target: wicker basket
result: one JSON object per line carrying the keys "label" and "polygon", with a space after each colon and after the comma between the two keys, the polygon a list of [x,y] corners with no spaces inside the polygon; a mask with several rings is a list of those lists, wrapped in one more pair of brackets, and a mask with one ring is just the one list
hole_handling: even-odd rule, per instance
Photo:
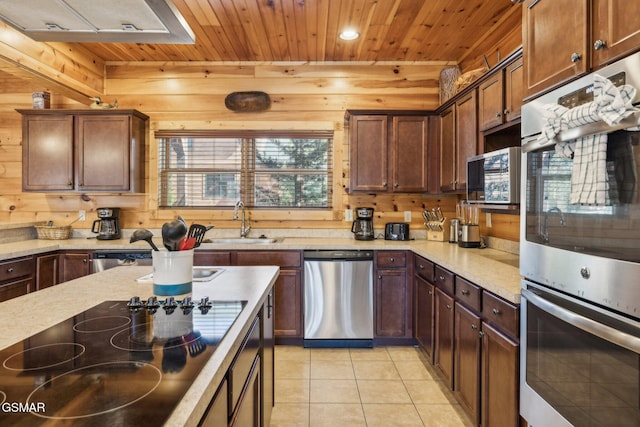
{"label": "wicker basket", "polygon": [[62,240],[69,239],[71,235],[72,229],[71,225],[63,226],[50,226],[45,225],[41,226],[35,226],[38,235],[38,239],[51,240]]}

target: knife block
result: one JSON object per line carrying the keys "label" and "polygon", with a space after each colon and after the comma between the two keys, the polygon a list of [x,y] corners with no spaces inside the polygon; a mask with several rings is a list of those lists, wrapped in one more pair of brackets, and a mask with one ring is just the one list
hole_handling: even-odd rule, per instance
{"label": "knife block", "polygon": [[427,240],[432,241],[449,242],[449,234],[450,220],[445,218],[441,221],[429,221],[425,223],[427,231]]}

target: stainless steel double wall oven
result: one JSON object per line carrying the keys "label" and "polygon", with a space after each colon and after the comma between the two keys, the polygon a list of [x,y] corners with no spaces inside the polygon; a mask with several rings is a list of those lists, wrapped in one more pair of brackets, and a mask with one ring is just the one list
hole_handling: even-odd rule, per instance
{"label": "stainless steel double wall oven", "polygon": [[640,134],[638,127],[640,95],[634,89],[640,89],[640,54],[636,54],[570,83],[524,105],[522,112],[521,248],[520,263],[522,277],[520,389],[521,415],[532,426],[639,426],[640,422]]}

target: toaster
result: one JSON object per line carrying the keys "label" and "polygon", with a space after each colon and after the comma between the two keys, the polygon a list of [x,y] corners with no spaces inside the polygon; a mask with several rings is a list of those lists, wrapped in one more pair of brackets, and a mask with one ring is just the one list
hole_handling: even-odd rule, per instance
{"label": "toaster", "polygon": [[385,240],[398,240],[409,241],[409,223],[386,223],[385,228]]}

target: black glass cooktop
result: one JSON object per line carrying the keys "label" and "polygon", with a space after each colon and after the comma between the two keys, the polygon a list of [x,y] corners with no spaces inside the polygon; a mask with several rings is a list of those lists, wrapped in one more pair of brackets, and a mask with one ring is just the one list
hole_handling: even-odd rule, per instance
{"label": "black glass cooktop", "polygon": [[5,349],[0,352],[0,426],[70,425],[77,426],[159,426],[167,419],[246,304],[246,301],[210,301],[203,299],[198,302],[149,299],[145,302],[133,297],[130,302],[118,301],[107,301]]}

